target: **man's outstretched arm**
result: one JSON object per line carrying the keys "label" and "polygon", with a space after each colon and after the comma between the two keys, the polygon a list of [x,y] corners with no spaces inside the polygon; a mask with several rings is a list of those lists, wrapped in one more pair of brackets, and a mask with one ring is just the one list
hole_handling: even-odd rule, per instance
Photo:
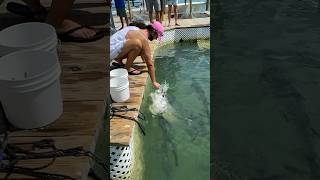
{"label": "man's outstretched arm", "polygon": [[141,56],[142,58],[145,62],[147,66],[150,77],[154,88],[158,89],[160,88],[160,84],[156,81],[154,65],[151,54],[151,51],[148,41],[147,41],[143,43],[143,51]]}

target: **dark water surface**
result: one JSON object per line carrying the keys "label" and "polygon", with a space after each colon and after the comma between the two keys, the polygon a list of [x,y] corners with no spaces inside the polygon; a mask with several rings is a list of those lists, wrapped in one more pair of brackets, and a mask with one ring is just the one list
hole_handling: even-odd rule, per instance
{"label": "dark water surface", "polygon": [[214,52],[212,56],[213,64],[212,77],[212,97],[211,101],[213,105],[212,129],[213,149],[212,155],[214,176],[215,180],[243,179],[254,180],[320,180],[320,39],[320,18],[319,1],[313,0],[270,0],[266,1],[250,0],[222,1],[213,1],[215,10],[213,28],[214,34],[211,42]]}

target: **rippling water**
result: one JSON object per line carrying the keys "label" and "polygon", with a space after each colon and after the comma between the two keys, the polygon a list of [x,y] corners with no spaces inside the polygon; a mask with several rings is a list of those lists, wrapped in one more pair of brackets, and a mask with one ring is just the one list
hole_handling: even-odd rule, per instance
{"label": "rippling water", "polygon": [[[208,41],[206,41],[204,46],[193,43],[185,43],[162,47],[155,58],[155,64],[157,76],[157,80],[162,83],[167,82],[170,88],[166,91],[166,109],[160,113],[156,113],[152,99],[155,100],[154,89],[150,87],[150,82],[145,93],[142,111],[145,115],[146,119],[143,123],[146,130],[146,136],[140,137],[141,147],[137,150],[140,154],[135,166],[141,170],[138,174],[136,171],[132,179],[139,180],[209,180],[210,170],[209,158],[210,148],[209,103],[210,94],[209,87],[209,56]],[[150,108],[152,111],[155,115],[151,113]],[[150,94],[153,95],[151,99]]]}
{"label": "rippling water", "polygon": [[215,1],[216,5],[215,29],[213,41],[214,46],[213,93],[213,144],[214,175],[216,180],[242,179],[259,180],[301,180],[305,179],[320,180],[320,50],[320,20],[319,1],[311,0],[271,0],[265,1],[251,0],[223,1]]}

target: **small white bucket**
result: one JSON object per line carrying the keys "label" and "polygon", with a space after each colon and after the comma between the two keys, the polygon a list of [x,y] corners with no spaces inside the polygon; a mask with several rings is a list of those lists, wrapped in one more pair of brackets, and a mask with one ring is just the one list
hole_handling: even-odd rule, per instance
{"label": "small white bucket", "polygon": [[117,77],[126,78],[128,78],[128,71],[126,69],[122,68],[116,68],[118,69],[111,70],[110,73],[110,79]]}
{"label": "small white bucket", "polygon": [[117,77],[110,79],[110,90],[111,98],[116,102],[123,102],[127,101],[130,97],[129,86],[129,82],[127,78]]}
{"label": "small white bucket", "polygon": [[53,122],[59,118],[63,111],[62,97],[59,78],[61,73],[61,69],[59,64],[57,55],[56,54],[44,51],[35,51],[25,50],[12,53],[0,58],[0,99],[9,122],[15,127],[23,129],[29,129],[43,127]]}
{"label": "small white bucket", "polygon": [[13,52],[16,51],[29,49],[32,50],[43,50],[52,52],[57,54],[57,45],[58,41],[56,33],[55,28],[49,24],[36,22],[30,22],[26,23],[23,23],[11,26],[0,31],[0,57]]}

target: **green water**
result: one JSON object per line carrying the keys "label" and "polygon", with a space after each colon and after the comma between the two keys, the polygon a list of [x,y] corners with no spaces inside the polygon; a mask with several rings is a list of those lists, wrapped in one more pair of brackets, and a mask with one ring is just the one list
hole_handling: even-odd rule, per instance
{"label": "green water", "polygon": [[146,136],[140,136],[141,147],[139,149],[140,156],[137,165],[141,172],[132,179],[151,180],[210,180],[210,169],[209,165],[210,149],[209,99],[210,95],[209,88],[209,82],[210,78],[209,73],[210,69],[209,65],[209,41],[199,43],[181,43],[163,47],[155,55],[155,63],[157,80],[162,84],[165,80],[170,86],[167,92],[167,98],[171,107],[162,115],[155,116],[150,113],[149,106],[152,104],[150,95],[154,90],[148,82],[141,110],[147,119],[143,122],[146,132]]}

